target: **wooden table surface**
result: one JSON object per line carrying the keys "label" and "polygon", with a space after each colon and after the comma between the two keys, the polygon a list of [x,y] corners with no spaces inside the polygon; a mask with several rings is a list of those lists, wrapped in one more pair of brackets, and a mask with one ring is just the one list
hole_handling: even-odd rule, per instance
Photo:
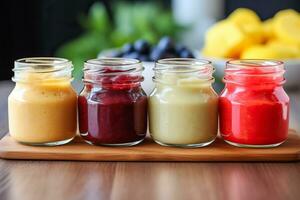
{"label": "wooden table surface", "polygon": [[[186,200],[201,199],[228,199],[232,200],[263,199],[300,199],[300,162],[282,163],[213,163],[205,162],[201,163],[143,162],[79,162],[47,161],[14,161],[0,160],[0,200],[12,199],[20,200],[71,200],[118,199],[136,199],[143,200],[152,199],[173,200],[182,199]],[[0,82],[0,138],[8,131],[7,120],[7,97],[13,86],[11,82]],[[292,101],[291,127],[300,132],[300,91],[289,92]]]}

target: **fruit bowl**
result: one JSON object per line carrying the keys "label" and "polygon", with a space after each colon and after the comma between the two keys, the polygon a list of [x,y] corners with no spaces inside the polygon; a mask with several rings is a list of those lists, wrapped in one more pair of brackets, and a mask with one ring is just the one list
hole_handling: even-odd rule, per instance
{"label": "fruit bowl", "polygon": [[285,87],[290,88],[300,88],[300,82],[298,76],[300,76],[300,36],[300,28],[298,25],[300,22],[300,16],[297,11],[290,9],[282,10],[276,13],[272,18],[262,21],[254,11],[246,8],[238,8],[230,14],[227,18],[220,21],[211,26],[207,31],[205,35],[204,44],[202,50],[203,54],[202,55],[198,49],[194,53],[195,57],[212,61],[216,69],[215,77],[218,81],[223,75],[225,64],[228,59],[218,59],[223,58],[239,57],[245,59],[253,59],[274,58],[274,60],[280,60],[284,61],[286,70],[285,77],[287,80]]}

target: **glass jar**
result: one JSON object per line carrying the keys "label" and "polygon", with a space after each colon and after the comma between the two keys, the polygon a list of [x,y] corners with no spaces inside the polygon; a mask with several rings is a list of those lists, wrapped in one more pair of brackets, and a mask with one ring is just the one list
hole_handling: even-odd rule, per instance
{"label": "glass jar", "polygon": [[98,59],[88,60],[84,65],[84,78],[83,80],[85,85],[79,97],[78,103],[79,113],[79,125],[80,133],[84,140],[91,144],[99,145],[118,146],[130,146],[140,143],[145,138],[147,129],[147,97],[141,86],[143,80],[142,71],[144,69],[140,61],[133,59],[111,58]]}
{"label": "glass jar", "polygon": [[11,137],[22,143],[32,145],[45,145],[52,146],[65,144],[72,140],[76,134],[77,126],[77,96],[71,85],[72,75],[71,75],[73,67],[71,62],[66,59],[47,57],[38,57],[34,58],[25,58],[15,61],[14,76],[12,80],[16,82],[15,87],[8,98],[9,129]]}
{"label": "glass jar", "polygon": [[289,113],[289,98],[283,88],[285,80],[283,76],[285,71],[283,62],[270,60],[251,60],[232,60],[227,62],[224,77],[225,87],[221,94],[219,102],[220,126],[220,132],[225,141],[232,145],[243,147],[274,147],[279,145],[285,141],[288,133]]}
{"label": "glass jar", "polygon": [[163,59],[156,62],[154,70],[156,76],[152,79],[155,83],[155,88],[149,98],[149,111],[150,133],[152,138],[159,144],[167,146],[190,147],[200,147],[208,145],[214,141],[217,135],[218,121],[218,97],[211,85],[215,81],[212,75],[214,71],[210,61],[185,58],[171,58],[169,59]]}

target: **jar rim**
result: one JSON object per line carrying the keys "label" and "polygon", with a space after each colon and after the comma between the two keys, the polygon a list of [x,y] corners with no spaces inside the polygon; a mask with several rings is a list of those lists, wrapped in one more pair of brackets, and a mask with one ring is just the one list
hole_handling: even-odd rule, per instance
{"label": "jar rim", "polygon": [[189,62],[194,62],[196,64],[211,64],[212,62],[208,60],[203,59],[191,58],[167,58],[163,59],[160,59],[155,62],[160,63],[167,63],[178,62],[178,64],[183,63],[181,64],[191,63]]}
{"label": "jar rim", "polygon": [[23,58],[19,59],[14,62],[14,67],[12,71],[16,72],[25,70],[29,72],[38,73],[49,73],[59,71],[69,67],[71,72],[73,69],[73,65],[71,61],[67,59],[63,58],[55,57],[26,57],[28,58]]}
{"label": "jar rim", "polygon": [[138,64],[142,62],[141,61],[136,59],[126,58],[119,58],[109,57],[105,57],[103,58],[98,58],[86,60],[84,63],[87,65],[92,65],[97,66],[101,65],[114,66],[124,65],[125,66],[134,64]]}
{"label": "jar rim", "polygon": [[155,62],[155,66],[153,70],[156,72],[164,71],[168,71],[168,73],[186,73],[199,72],[204,71],[202,72],[207,72],[207,70],[213,73],[215,69],[214,68],[211,61],[203,59],[187,58],[167,58],[165,59],[161,59]]}
{"label": "jar rim", "polygon": [[211,61],[203,59],[187,58],[168,58],[166,59],[161,59],[155,62],[155,66],[154,68],[155,76],[151,79],[155,82],[166,84],[175,84],[172,82],[173,83],[164,80],[164,77],[169,76],[173,76],[177,78],[175,79],[186,79],[195,78],[203,81],[203,83],[206,82],[212,83],[214,80],[213,74],[215,70],[213,66]]}
{"label": "jar rim", "polygon": [[141,61],[136,59],[124,58],[116,58],[104,57],[106,58],[101,58],[91,59],[84,62],[84,65],[83,72],[89,74],[104,74],[108,76],[111,76],[125,74],[139,73],[144,70],[144,68]]}
{"label": "jar rim", "polygon": [[[112,84],[117,85],[131,85],[134,83],[139,83],[143,81],[142,72],[144,69],[142,62],[136,59],[122,58],[112,58],[107,57],[101,58],[92,59],[85,61],[83,70],[84,74],[83,81],[85,83],[99,85],[104,85],[104,84],[108,85]],[[120,76],[127,76],[129,80],[125,83],[118,82],[118,78],[116,78]],[[130,80],[129,75],[131,78]]]}
{"label": "jar rim", "polygon": [[225,72],[225,76],[228,74],[237,74],[240,76],[271,76],[275,74],[279,75],[283,75],[285,71],[284,65],[284,61],[265,59],[233,59],[226,62]]}
{"label": "jar rim", "polygon": [[275,67],[284,69],[284,62],[282,61],[270,59],[231,59],[226,62],[226,68],[231,67],[233,67],[239,69],[251,69],[255,68],[266,69],[274,68]]}
{"label": "jar rim", "polygon": [[285,80],[283,76],[285,72],[284,63],[283,61],[268,59],[233,59],[226,62],[225,74],[224,75],[223,82],[228,83],[233,83],[241,85],[245,84],[251,80],[251,84],[256,85],[266,84],[269,83],[281,85],[284,84]]}

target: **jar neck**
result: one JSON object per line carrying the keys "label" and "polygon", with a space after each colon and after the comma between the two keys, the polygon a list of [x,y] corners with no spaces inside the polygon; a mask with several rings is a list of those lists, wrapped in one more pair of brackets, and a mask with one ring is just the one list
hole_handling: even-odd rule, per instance
{"label": "jar neck", "polygon": [[110,82],[106,83],[99,81],[101,82],[93,83],[85,81],[84,81],[85,87],[88,90],[92,90],[94,88],[100,88],[110,90],[128,90],[137,88],[141,87],[141,83],[140,82],[134,83],[121,83],[123,84],[116,83],[112,83]]}
{"label": "jar neck", "polygon": [[119,90],[126,90],[139,87],[141,86],[141,83],[144,79],[142,75],[143,67],[140,61],[134,59],[112,58],[105,58],[101,59],[95,59],[85,62],[84,71],[84,77],[83,81],[86,86],[91,88],[96,87],[100,87],[104,89]]}
{"label": "jar neck", "polygon": [[253,85],[237,84],[232,82],[228,82],[225,84],[225,88],[229,91],[247,91],[264,92],[272,92],[277,89],[279,88],[283,88],[283,85],[273,84],[259,84]]}
{"label": "jar neck", "polygon": [[15,65],[13,70],[14,72],[14,76],[12,80],[18,83],[45,83],[54,84],[58,82],[72,82],[72,74],[73,66],[71,62],[66,59],[61,58],[45,57],[36,57],[34,58],[25,58],[15,61]]}
{"label": "jar neck", "polygon": [[234,85],[241,85],[251,87],[263,88],[264,87],[274,87],[283,85],[285,82],[283,75],[285,71],[283,63],[281,61],[263,60],[233,60],[227,62],[223,81],[227,84]]}
{"label": "jar neck", "polygon": [[210,61],[195,59],[183,59],[175,58],[173,59],[163,59],[156,62],[154,70],[155,74],[153,80],[155,83],[169,85],[178,86],[197,87],[210,86],[214,81],[213,75],[214,69]]}
{"label": "jar neck", "polygon": [[176,87],[185,88],[196,88],[207,87],[211,87],[215,79],[213,78],[212,78],[208,80],[204,80],[196,78],[190,77],[185,78],[179,77],[178,77],[175,75],[166,75],[162,77],[153,77],[153,80],[156,85],[163,86]]}

